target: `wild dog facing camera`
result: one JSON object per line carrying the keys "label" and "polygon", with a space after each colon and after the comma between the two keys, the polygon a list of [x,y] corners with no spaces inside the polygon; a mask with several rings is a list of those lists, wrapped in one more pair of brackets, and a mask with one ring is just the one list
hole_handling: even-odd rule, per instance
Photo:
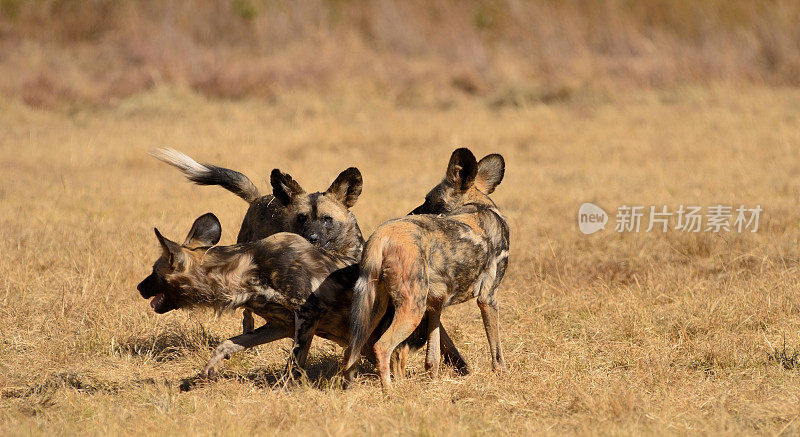
{"label": "wild dog facing camera", "polygon": [[288,229],[302,236],[317,247],[338,253],[351,252],[342,250],[342,248],[359,248],[347,256],[358,257],[360,253],[360,247],[363,243],[360,230],[354,216],[349,210],[356,202],[362,191],[363,181],[360,171],[353,166],[341,172],[325,192],[306,193],[298,183],[288,174],[276,169],[272,171],[270,178],[274,196],[285,208],[288,219]]}

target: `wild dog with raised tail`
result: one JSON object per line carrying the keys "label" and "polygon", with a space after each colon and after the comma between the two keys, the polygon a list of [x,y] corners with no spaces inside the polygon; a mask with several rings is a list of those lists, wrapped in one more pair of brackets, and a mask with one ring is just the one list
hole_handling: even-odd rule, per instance
{"label": "wild dog with raised tail", "polygon": [[350,381],[362,349],[390,306],[394,314],[391,323],[373,346],[378,370],[384,389],[391,389],[390,359],[395,348],[426,319],[427,343],[426,368],[434,378],[438,376],[440,361],[440,316],[444,307],[477,298],[487,336],[494,371],[503,369],[505,364],[500,342],[497,290],[507,268],[509,249],[509,226],[493,201],[488,197],[502,180],[505,168],[503,157],[497,154],[488,155],[478,162],[471,151],[462,147],[453,152],[443,181],[431,190],[423,203],[408,216],[387,222],[378,227],[366,243],[360,264],[361,270],[354,289],[350,341],[344,360],[345,377]]}
{"label": "wild dog with raised tail", "polygon": [[[272,170],[270,177],[273,193],[262,196],[249,178],[240,172],[210,164],[200,163],[183,153],[167,147],[150,152],[154,157],[181,170],[188,179],[200,185],[220,185],[250,203],[237,237],[237,243],[256,241],[280,232],[291,232],[301,235],[317,247],[344,260],[351,260],[354,265],[360,258],[364,240],[354,214],[349,210],[356,202],[361,194],[363,183],[360,171],[355,166],[342,171],[325,192],[307,193],[290,175],[277,169]],[[243,319],[243,335],[235,337],[219,347],[215,357],[229,356],[231,350],[239,350],[293,335],[291,313],[276,311],[256,313],[265,319],[270,326],[254,333],[254,321],[251,310],[245,304]],[[325,316],[319,335],[346,347],[349,337],[349,315],[352,291],[349,287],[345,294]],[[445,361],[453,365],[461,373],[469,373],[468,365],[443,329],[442,340],[442,351]],[[418,350],[425,342],[425,333],[421,331],[414,333],[404,344],[409,345],[396,358],[396,374],[401,375],[408,349]],[[261,335],[264,330],[270,331],[272,337]]]}
{"label": "wild dog with raised tail", "polygon": [[[360,171],[355,166],[342,171],[326,191],[308,193],[288,174],[274,168],[270,176],[270,182],[273,190],[272,194],[261,195],[258,189],[247,176],[237,171],[209,164],[201,164],[185,154],[169,147],[152,150],[151,155],[162,161],[179,169],[189,180],[201,185],[218,185],[237,195],[250,205],[244,218],[237,237],[237,243],[259,240],[279,232],[291,232],[301,235],[315,245],[339,256],[359,260],[364,240],[356,219],[349,208],[353,207],[361,194],[363,182]],[[249,310],[244,310],[243,331],[248,332],[254,328],[254,321]]]}

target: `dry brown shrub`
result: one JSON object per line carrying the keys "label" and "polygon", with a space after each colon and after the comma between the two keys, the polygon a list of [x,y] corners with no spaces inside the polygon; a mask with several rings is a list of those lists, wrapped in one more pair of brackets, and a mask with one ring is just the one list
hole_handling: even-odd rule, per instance
{"label": "dry brown shrub", "polygon": [[[341,1],[273,2],[250,0],[209,0],[187,3],[146,0],[136,2],[57,0],[5,0],[0,19],[0,51],[12,56],[0,57],[0,68],[20,77],[61,76],[51,62],[43,73],[41,63],[27,62],[30,57],[61,58],[76,73],[59,79],[70,92],[62,98],[104,105],[161,81],[189,86],[209,96],[228,98],[255,97],[273,99],[277,94],[305,90],[340,93],[347,90],[390,98],[417,93],[407,85],[423,89],[451,88],[451,93],[494,97],[505,89],[556,90],[491,99],[513,105],[561,101],[567,96],[560,92],[577,86],[666,87],[678,84],[726,81],[800,85],[800,6],[794,0],[677,2],[663,0],[582,2],[574,1],[501,2],[492,0],[451,1]],[[31,92],[18,79],[2,89],[15,97]],[[27,97],[36,104],[51,106],[62,99]],[[381,91],[387,87],[398,89],[389,93]]]}

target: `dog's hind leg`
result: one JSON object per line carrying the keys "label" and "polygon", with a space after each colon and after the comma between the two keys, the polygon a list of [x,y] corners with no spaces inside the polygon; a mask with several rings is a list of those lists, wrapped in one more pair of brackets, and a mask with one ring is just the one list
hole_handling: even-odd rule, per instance
{"label": "dog's hind leg", "polygon": [[411,334],[420,322],[424,314],[424,301],[421,307],[413,303],[407,299],[401,306],[396,308],[395,315],[392,323],[377,342],[374,347],[378,370],[384,390],[391,390],[390,360],[392,353],[397,346]]}
{"label": "dog's hind leg", "polygon": [[441,343],[440,338],[441,326],[440,322],[441,314],[441,310],[437,308],[427,311],[427,329],[428,335],[427,352],[425,366],[431,378],[436,379],[438,378],[441,359],[440,352]]}
{"label": "dog's hind leg", "polygon": [[274,324],[267,324],[253,331],[230,338],[218,346],[215,350],[211,359],[201,372],[200,377],[206,379],[211,379],[215,378],[218,367],[223,360],[229,358],[234,353],[279,339],[290,337],[292,333],[291,327],[282,326],[278,326]]}
{"label": "dog's hind leg", "polygon": [[[444,362],[454,367],[458,374],[465,375],[469,373],[470,369],[465,359],[460,353],[458,349],[448,334],[444,327],[440,322],[441,354]],[[410,336],[401,345],[409,348],[409,352],[413,352],[418,350],[427,344],[428,338],[427,334],[428,330],[427,315],[423,317],[420,324]],[[392,359],[396,360],[397,353],[395,353]],[[392,372],[396,374],[394,366]]]}
{"label": "dog's hind leg", "polygon": [[407,343],[403,343],[396,348],[392,355],[391,360],[391,369],[392,373],[397,380],[401,380],[405,379],[406,373],[405,371],[410,348]]}

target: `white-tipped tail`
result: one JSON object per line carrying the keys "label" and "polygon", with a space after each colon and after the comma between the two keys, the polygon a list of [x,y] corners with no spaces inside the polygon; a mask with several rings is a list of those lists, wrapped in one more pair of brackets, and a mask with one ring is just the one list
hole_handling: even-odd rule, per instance
{"label": "white-tipped tail", "polygon": [[201,178],[208,175],[211,172],[209,168],[199,163],[187,155],[177,150],[167,147],[163,148],[155,148],[150,151],[150,155],[158,159],[179,169],[190,179]]}
{"label": "white-tipped tail", "polygon": [[218,185],[232,192],[246,201],[251,203],[260,197],[259,191],[246,176],[236,171],[208,164],[199,163],[187,155],[174,149],[165,147],[151,150],[150,155],[181,170],[188,179],[200,185]]}

